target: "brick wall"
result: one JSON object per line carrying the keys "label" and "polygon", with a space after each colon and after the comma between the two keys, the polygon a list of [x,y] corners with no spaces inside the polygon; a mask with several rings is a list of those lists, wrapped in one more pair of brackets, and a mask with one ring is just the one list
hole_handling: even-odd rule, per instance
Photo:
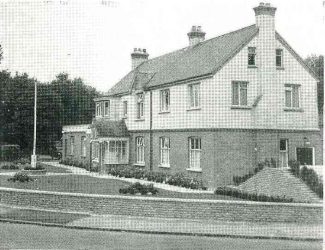
{"label": "brick wall", "polygon": [[[90,135],[85,132],[70,132],[68,133],[64,133],[62,138],[63,140],[63,158],[64,160],[69,159],[75,160],[81,162],[89,162],[90,156]],[[81,138],[86,135],[86,143],[85,141],[86,147],[86,157],[81,156]],[[74,152],[75,153],[71,154],[71,149],[70,144],[72,135],[74,138]],[[65,144],[65,140],[67,140],[67,149],[65,149],[66,145]]]}
{"label": "brick wall", "polygon": [[196,219],[205,220],[234,221],[273,222],[305,223],[318,224],[322,223],[322,205],[310,204],[296,204],[266,203],[235,201],[220,201],[198,200],[172,199],[166,198],[144,197],[134,197],[103,195],[94,195],[78,194],[60,193],[41,191],[21,190],[5,188],[0,188],[0,201],[5,204],[36,207],[50,209],[90,212],[98,214],[108,214],[155,217]]}

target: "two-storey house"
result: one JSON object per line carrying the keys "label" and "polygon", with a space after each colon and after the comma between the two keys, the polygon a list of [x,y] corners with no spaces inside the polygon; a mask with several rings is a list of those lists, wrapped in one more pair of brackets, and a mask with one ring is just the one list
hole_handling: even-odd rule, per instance
{"label": "two-storey house", "polygon": [[109,164],[128,164],[154,171],[179,172],[202,179],[207,186],[211,188],[232,183],[233,176],[244,175],[261,161],[274,159],[278,167],[287,167],[289,159],[294,159],[309,165],[322,164],[322,148],[318,124],[317,97],[316,91],[318,79],[301,58],[275,29],[275,8],[265,2],[254,8],[256,24],[207,40],[200,26],[193,26],[188,34],[189,46],[155,58],[150,59],[146,49],[135,49],[131,55],[133,69],[115,85],[110,90],[107,95],[96,99],[96,116],[92,124],[79,128],[64,127],[63,134],[64,157],[84,158],[99,166],[102,171]]}

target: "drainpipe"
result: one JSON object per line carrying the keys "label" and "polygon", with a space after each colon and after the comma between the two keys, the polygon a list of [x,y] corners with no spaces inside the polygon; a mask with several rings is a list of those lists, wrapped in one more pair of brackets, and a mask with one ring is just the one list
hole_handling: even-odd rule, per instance
{"label": "drainpipe", "polygon": [[149,129],[150,143],[150,163],[149,168],[150,166],[150,171],[152,171],[153,167],[153,140],[152,123],[152,91],[150,91],[150,125]]}

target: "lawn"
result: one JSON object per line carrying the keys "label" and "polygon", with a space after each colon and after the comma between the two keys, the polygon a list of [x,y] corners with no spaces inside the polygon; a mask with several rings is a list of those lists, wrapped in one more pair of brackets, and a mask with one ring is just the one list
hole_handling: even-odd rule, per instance
{"label": "lawn", "polygon": [[26,209],[7,209],[9,210],[4,213],[0,213],[0,218],[14,220],[26,221],[37,222],[49,223],[62,224],[66,224],[75,220],[83,218],[88,216],[88,215],[58,212],[43,211]]}
{"label": "lawn", "polygon": [[[104,179],[81,175],[73,175],[51,176],[45,176],[36,176],[34,181],[26,183],[10,182],[8,180],[9,176],[0,176],[0,186],[21,189],[28,189],[41,190],[63,192],[71,192],[93,194],[97,194],[120,195],[119,190],[121,188],[129,187],[130,183],[122,180]],[[154,196],[157,197],[182,198],[191,199],[210,199],[233,200],[240,200],[235,198],[227,196],[212,194],[205,194],[183,193],[176,192],[158,189],[159,193]]]}
{"label": "lawn", "polygon": [[[45,164],[42,163],[42,166],[48,171],[46,172],[55,173],[70,173],[72,172],[68,169],[63,168],[49,165]],[[0,173],[7,172],[17,172],[21,170],[26,166],[24,165],[16,165],[19,166],[19,169],[2,169],[1,166],[7,163],[8,162],[1,162],[0,164]]]}

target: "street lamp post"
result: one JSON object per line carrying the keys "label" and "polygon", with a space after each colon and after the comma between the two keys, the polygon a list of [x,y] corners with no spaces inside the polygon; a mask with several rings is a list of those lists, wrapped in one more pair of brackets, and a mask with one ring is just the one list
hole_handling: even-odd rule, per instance
{"label": "street lamp post", "polygon": [[37,112],[37,83],[35,80],[34,102],[34,128],[33,145],[33,153],[31,157],[31,166],[32,168],[36,168],[37,159],[36,152],[36,130]]}

